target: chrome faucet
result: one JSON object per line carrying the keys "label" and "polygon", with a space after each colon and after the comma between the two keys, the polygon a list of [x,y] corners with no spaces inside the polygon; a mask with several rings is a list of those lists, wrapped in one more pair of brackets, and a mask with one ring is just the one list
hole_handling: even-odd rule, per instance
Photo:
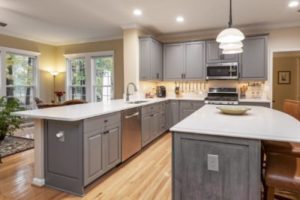
{"label": "chrome faucet", "polygon": [[129,96],[133,94],[129,94],[129,87],[131,84],[134,88],[134,92],[137,92],[137,86],[132,82],[131,82],[127,84],[126,95],[126,101],[129,101]]}

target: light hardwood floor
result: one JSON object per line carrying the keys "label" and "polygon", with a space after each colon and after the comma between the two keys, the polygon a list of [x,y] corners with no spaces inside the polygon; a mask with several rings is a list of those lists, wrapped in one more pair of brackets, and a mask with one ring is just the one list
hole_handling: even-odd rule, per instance
{"label": "light hardwood floor", "polygon": [[3,164],[0,164],[0,200],[9,200],[13,199],[28,200],[37,200],[60,199],[73,200],[77,199],[92,200],[96,199],[107,200],[167,200],[171,199],[171,134],[167,133],[158,139],[152,144],[136,156],[125,163],[119,166],[86,188],[86,195],[82,198],[67,194],[47,187],[39,188],[31,185],[33,170],[33,159],[34,149],[8,157],[3,159]]}

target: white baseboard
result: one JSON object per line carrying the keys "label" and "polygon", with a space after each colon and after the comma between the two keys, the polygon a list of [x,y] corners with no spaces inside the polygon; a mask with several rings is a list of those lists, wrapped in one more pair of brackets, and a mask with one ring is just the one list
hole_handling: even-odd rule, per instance
{"label": "white baseboard", "polygon": [[33,178],[32,183],[32,185],[39,187],[43,187],[45,184],[45,179],[37,178]]}

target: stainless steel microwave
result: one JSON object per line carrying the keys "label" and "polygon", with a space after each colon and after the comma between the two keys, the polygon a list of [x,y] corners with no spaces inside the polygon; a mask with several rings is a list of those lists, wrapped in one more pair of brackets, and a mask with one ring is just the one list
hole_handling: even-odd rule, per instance
{"label": "stainless steel microwave", "polygon": [[239,77],[239,66],[237,62],[233,62],[235,63],[220,63],[210,64],[206,66],[206,79],[209,80],[237,80]]}

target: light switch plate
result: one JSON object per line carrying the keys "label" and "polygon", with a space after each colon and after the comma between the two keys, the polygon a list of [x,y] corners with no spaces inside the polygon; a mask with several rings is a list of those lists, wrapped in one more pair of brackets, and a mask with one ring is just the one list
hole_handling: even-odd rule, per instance
{"label": "light switch plate", "polygon": [[207,166],[209,171],[214,171],[218,172],[219,170],[219,160],[218,155],[207,154]]}

